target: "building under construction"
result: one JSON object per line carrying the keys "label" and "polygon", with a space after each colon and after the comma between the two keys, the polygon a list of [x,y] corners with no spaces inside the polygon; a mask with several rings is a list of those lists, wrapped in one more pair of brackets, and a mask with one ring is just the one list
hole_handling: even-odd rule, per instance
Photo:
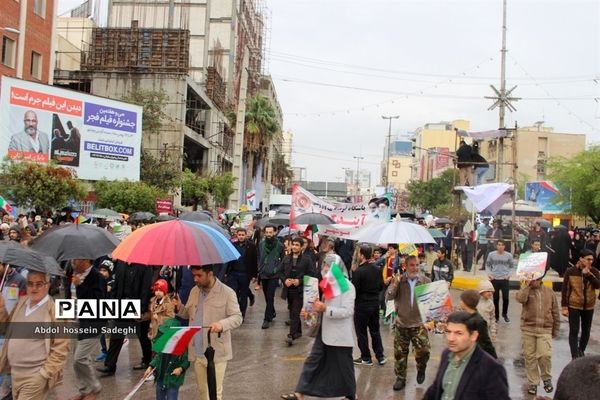
{"label": "building under construction", "polygon": [[243,182],[242,150],[246,99],[259,90],[263,71],[264,45],[267,32],[262,3],[256,0],[204,0],[176,2],[172,0],[166,2],[125,0],[117,2],[106,2],[90,0],[71,12],[68,17],[61,17],[57,23],[58,45],[55,74],[55,84],[101,96],[118,99],[137,91],[163,91],[168,97],[162,129],[158,134],[144,134],[143,148],[193,171],[218,173],[232,171],[239,186],[230,199],[230,207],[239,207]]}

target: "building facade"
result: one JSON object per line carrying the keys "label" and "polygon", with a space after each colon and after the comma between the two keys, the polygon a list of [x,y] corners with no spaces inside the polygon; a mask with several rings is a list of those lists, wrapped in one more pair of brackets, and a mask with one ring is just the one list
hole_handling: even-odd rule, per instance
{"label": "building facade", "polygon": [[0,5],[0,36],[1,40],[0,45],[1,54],[0,65],[0,76],[8,76],[46,84],[52,83],[54,64],[54,49],[55,44],[53,32],[55,28],[57,0],[1,0]]}

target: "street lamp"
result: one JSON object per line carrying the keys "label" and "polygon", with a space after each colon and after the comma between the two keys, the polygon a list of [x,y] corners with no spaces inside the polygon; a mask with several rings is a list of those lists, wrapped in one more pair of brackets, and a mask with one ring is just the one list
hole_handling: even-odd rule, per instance
{"label": "street lamp", "polygon": [[389,166],[390,158],[391,136],[391,125],[392,119],[399,119],[400,115],[395,115],[397,116],[382,116],[382,119],[387,119],[389,122],[388,135],[387,150],[386,171],[386,192],[389,192],[390,188],[389,181],[389,174],[390,164]]}
{"label": "street lamp", "polygon": [[365,158],[361,156],[353,156],[353,158],[357,160],[356,180],[356,195],[358,195],[360,194],[359,185],[359,170],[360,160]]}

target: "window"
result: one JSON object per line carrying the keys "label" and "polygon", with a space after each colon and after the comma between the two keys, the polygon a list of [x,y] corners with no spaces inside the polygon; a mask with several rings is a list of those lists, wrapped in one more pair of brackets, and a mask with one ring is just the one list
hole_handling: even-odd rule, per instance
{"label": "window", "polygon": [[15,68],[15,49],[16,51],[15,41],[7,37],[2,37],[2,51],[1,55],[2,59],[1,60],[2,64],[11,68]]}
{"label": "window", "polygon": [[537,173],[537,180],[544,180],[546,177],[546,160],[544,159],[538,159],[536,167]]}
{"label": "window", "polygon": [[42,62],[42,55],[33,51],[32,50],[31,61],[31,65],[30,72],[31,76],[39,80],[41,80]]}
{"label": "window", "polygon": [[35,14],[43,18],[45,18],[46,0],[34,0],[34,6],[33,10]]}

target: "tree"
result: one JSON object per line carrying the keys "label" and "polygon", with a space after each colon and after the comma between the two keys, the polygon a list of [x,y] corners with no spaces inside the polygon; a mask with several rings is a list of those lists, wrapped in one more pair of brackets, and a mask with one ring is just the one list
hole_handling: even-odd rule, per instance
{"label": "tree", "polygon": [[181,179],[181,172],[170,163],[167,159],[166,154],[162,155],[158,158],[148,151],[142,149],[141,156],[141,164],[140,179],[148,184],[169,192],[173,191],[179,187]]}
{"label": "tree", "polygon": [[244,151],[244,156],[247,166],[246,183],[251,182],[253,178],[259,173],[258,166],[263,165],[268,153],[268,150],[272,142],[280,132],[280,128],[275,110],[268,99],[260,94],[256,95],[248,99],[245,118]]}
{"label": "tree", "polygon": [[212,181],[210,192],[215,202],[215,206],[220,206],[225,207],[228,198],[234,191],[234,183],[235,179],[231,173],[225,173],[227,174],[213,176]]}
{"label": "tree", "polygon": [[142,211],[155,212],[155,199],[166,197],[166,193],[161,190],[142,181],[109,181],[103,180],[94,182],[94,187],[97,197],[96,205],[100,208],[110,208],[123,213],[132,213],[138,211]]}
{"label": "tree", "polygon": [[6,160],[2,165],[0,175],[0,193],[5,197],[13,201],[19,206],[27,208],[34,208],[38,212],[55,210],[66,206],[69,200],[81,201],[86,193],[85,188],[76,178],[72,170],[58,166],[53,163],[47,164],[39,164]]}
{"label": "tree", "polygon": [[169,116],[164,111],[169,100],[168,96],[164,90],[148,90],[138,89],[133,91],[120,99],[125,102],[142,106],[143,107],[142,124],[142,129],[144,133],[153,134],[158,134],[162,128],[163,124],[163,120],[171,120]]}
{"label": "tree", "polygon": [[600,146],[596,146],[580,153],[569,159],[562,157],[550,159],[547,165],[550,179],[560,188],[559,192],[557,196],[557,203],[566,205],[570,203],[570,211],[581,216],[589,216],[596,224],[600,224]]}
{"label": "tree", "polygon": [[452,192],[456,171],[453,169],[444,170],[441,175],[426,182],[417,180],[412,180],[408,182],[406,187],[409,193],[408,200],[408,205],[427,210],[432,210],[437,207],[444,205],[448,205],[452,203]]}
{"label": "tree", "polygon": [[234,191],[234,183],[235,179],[231,173],[226,173],[222,175],[208,174],[198,174],[187,169],[183,172],[182,185],[182,195],[184,202],[193,206],[193,210],[197,210],[198,206],[204,208],[208,208],[209,200],[211,196],[216,206],[225,206],[228,198]]}
{"label": "tree", "polygon": [[279,188],[284,193],[287,185],[293,178],[293,172],[290,167],[290,166],[285,160],[285,156],[280,153],[276,153],[273,159],[272,164],[272,176],[271,183],[275,186]]}

